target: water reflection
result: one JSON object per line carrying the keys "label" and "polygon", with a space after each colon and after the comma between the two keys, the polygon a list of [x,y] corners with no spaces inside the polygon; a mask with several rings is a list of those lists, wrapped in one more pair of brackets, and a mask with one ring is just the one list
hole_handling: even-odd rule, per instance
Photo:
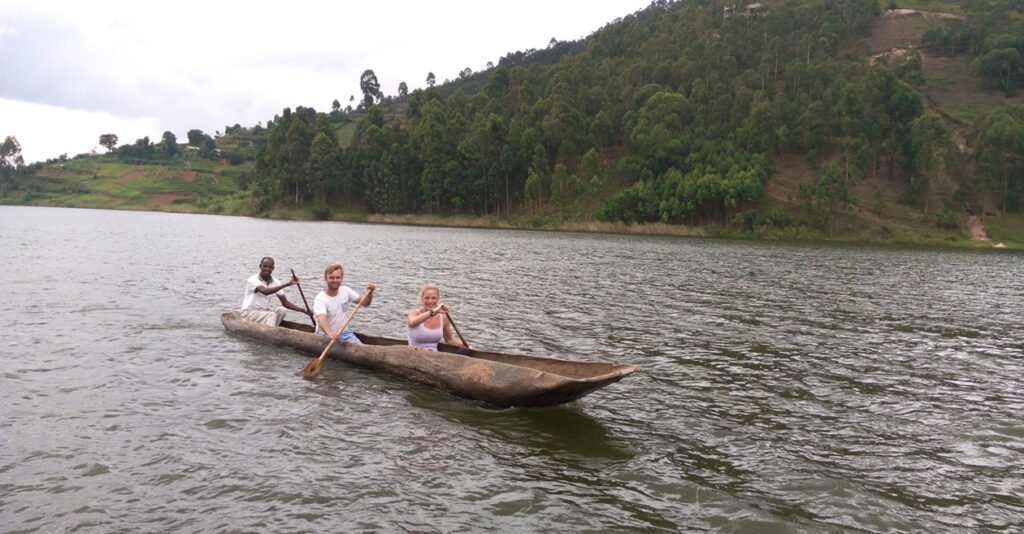
{"label": "water reflection", "polygon": [[620,441],[614,438],[607,427],[575,405],[535,408],[494,409],[479,403],[471,402],[418,388],[416,392],[406,395],[406,399],[411,406],[434,411],[444,418],[488,437],[500,439],[509,443],[539,451],[560,452],[587,458],[601,458],[615,460],[629,460],[633,455]]}

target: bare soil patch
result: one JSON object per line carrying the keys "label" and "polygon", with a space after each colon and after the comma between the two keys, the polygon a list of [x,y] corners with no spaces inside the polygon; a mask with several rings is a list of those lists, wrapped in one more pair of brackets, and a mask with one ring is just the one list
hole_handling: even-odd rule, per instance
{"label": "bare soil patch", "polygon": [[121,176],[117,180],[117,182],[124,185],[132,183],[144,176],[145,172],[142,170],[135,170],[127,173]]}
{"label": "bare soil patch", "polygon": [[967,220],[968,233],[972,240],[985,241],[991,241],[985,230],[983,225],[981,222],[979,217],[972,215]]}
{"label": "bare soil patch", "polygon": [[931,18],[924,13],[912,10],[888,10],[881,16],[877,18],[870,35],[865,42],[871,55],[887,52],[896,49],[913,48],[919,46],[921,36],[928,26]]}
{"label": "bare soil patch", "polygon": [[192,193],[160,193],[151,195],[148,197],[146,205],[151,208],[169,206],[178,202],[192,200]]}
{"label": "bare soil patch", "polygon": [[817,172],[807,161],[805,157],[797,155],[784,155],[774,159],[773,164],[774,173],[766,188],[766,193],[775,200],[787,204],[797,204],[797,188],[801,182],[816,183],[817,179]]}
{"label": "bare soil patch", "polygon": [[181,173],[181,178],[183,182],[188,183],[193,183],[197,177],[197,173],[194,171],[186,171]]}

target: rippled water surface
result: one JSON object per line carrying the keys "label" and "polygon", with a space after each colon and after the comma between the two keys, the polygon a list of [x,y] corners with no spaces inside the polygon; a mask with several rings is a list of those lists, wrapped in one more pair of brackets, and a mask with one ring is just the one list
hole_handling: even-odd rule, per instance
{"label": "rippled water surface", "polygon": [[[1024,526],[1024,260],[1016,253],[884,249],[641,237],[277,221],[209,216],[38,208],[0,207],[0,283],[4,296],[0,360],[0,531],[194,532],[219,531],[699,531],[774,532],[871,531],[1020,531]],[[404,319],[422,282],[438,282],[467,340],[486,349],[634,363],[640,371],[567,407],[501,410],[446,396],[429,388],[330,360],[314,383],[300,379],[309,356],[224,334],[218,312],[240,306],[244,282],[263,255],[274,255],[281,278],[294,268],[311,300],[327,262],[344,262],[347,286],[378,285],[373,306],[360,311],[353,325],[370,334],[404,337]]]}

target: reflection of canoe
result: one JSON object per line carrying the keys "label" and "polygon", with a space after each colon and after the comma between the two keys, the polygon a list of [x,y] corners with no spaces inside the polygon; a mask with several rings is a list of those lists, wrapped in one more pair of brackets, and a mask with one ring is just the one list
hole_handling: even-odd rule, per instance
{"label": "reflection of canoe", "polygon": [[[467,356],[455,354],[455,347],[442,344],[437,352],[408,347],[406,341],[357,334],[364,344],[334,343],[327,356],[363,367],[381,370],[402,378],[425,384],[460,397],[483,401],[499,407],[552,405],[572,401],[620,379],[636,370],[634,365],[599,362],[573,361],[534,356],[497,353],[474,350]],[[241,320],[236,312],[222,313],[221,320],[228,333],[296,349],[318,357],[328,343],[328,339],[312,333],[312,326],[285,321],[279,328]]]}

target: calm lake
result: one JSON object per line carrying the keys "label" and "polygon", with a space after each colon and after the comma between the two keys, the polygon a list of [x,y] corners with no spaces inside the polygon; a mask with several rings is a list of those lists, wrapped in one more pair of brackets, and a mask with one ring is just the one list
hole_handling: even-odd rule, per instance
{"label": "calm lake", "polygon": [[[869,532],[1021,531],[1024,527],[1024,257],[1020,253],[903,249],[584,234],[280,221],[213,216],[0,206],[0,286],[5,296],[0,343],[0,532],[301,532],[305,531],[504,532],[604,531]],[[420,283],[436,282],[468,342],[490,350],[632,363],[639,372],[572,404],[544,409],[496,409],[329,359],[317,381],[300,378],[307,355],[226,335],[218,314],[241,305],[244,283],[263,255],[275,256],[279,278],[295,270],[310,301],[321,287],[324,264],[338,260],[345,265],[345,284],[361,292],[370,281],[378,286],[372,307],[361,309],[352,326],[370,334],[402,337]]]}

